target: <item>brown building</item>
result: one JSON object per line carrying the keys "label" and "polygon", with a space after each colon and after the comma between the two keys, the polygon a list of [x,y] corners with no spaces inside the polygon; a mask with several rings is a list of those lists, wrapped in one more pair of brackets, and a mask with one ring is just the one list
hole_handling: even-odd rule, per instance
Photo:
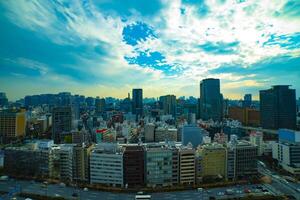
{"label": "brown building", "polygon": [[259,126],[260,124],[260,115],[259,111],[251,108],[233,107],[229,107],[228,116],[229,118],[240,121],[243,125],[248,126]]}
{"label": "brown building", "polygon": [[144,150],[143,146],[137,145],[127,145],[129,146],[125,146],[125,150],[123,156],[124,177],[124,185],[126,185],[129,187],[142,187],[144,184]]}

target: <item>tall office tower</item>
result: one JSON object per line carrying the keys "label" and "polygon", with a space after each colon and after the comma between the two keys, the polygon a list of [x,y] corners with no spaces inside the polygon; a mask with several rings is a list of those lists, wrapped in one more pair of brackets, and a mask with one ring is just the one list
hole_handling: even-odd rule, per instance
{"label": "tall office tower", "polygon": [[62,107],[57,107],[53,108],[52,113],[52,138],[56,144],[61,142],[60,141],[64,138],[61,138],[61,134],[64,132],[70,132],[72,129],[72,121],[73,119],[71,106],[60,106]]}
{"label": "tall office tower", "polygon": [[160,101],[162,106],[163,113],[167,115],[172,115],[174,118],[176,115],[176,96],[174,95],[165,95],[160,97]]}
{"label": "tall office tower", "polygon": [[220,92],[220,80],[218,79],[208,78],[210,79],[205,79],[200,82],[200,116],[203,120],[207,120],[212,119],[216,121],[221,121],[223,116],[222,105],[222,96]]}
{"label": "tall office tower", "polygon": [[251,107],[252,101],[252,95],[250,94],[245,94],[244,96],[243,107]]}
{"label": "tall office tower", "polygon": [[267,90],[260,90],[260,118],[262,127],[268,129],[277,129],[281,128],[296,129],[296,93],[295,89],[289,89],[289,85],[277,85]]}
{"label": "tall office tower", "polygon": [[104,98],[96,98],[95,101],[95,109],[97,114],[99,114],[105,112],[106,106],[106,102]]}
{"label": "tall office tower", "polygon": [[2,110],[4,111],[0,111],[0,136],[1,142],[5,143],[10,141],[19,137],[25,136],[26,121],[25,110]]}
{"label": "tall office tower", "polygon": [[136,115],[137,116],[142,116],[143,114],[143,90],[141,89],[133,89],[132,92],[132,113]]}
{"label": "tall office tower", "polygon": [[8,100],[6,96],[6,93],[2,92],[0,92],[0,107],[3,106],[7,105],[8,104]]}
{"label": "tall office tower", "polygon": [[123,156],[124,176],[124,184],[128,186],[129,187],[143,187],[144,183],[144,147],[140,145],[133,145],[129,144],[131,145],[125,146],[125,150]]}

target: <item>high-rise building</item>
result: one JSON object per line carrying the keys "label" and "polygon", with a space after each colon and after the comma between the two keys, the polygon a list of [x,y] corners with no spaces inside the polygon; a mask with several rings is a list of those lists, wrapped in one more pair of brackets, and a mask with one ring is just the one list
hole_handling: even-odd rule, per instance
{"label": "high-rise building", "polygon": [[222,100],[222,96],[220,92],[220,80],[218,79],[208,78],[210,79],[205,79],[200,82],[200,116],[203,120],[207,120],[212,119],[216,121],[221,121],[223,116],[222,105],[223,104]]}
{"label": "high-rise building", "polygon": [[252,95],[250,94],[245,94],[244,97],[243,103],[243,107],[251,107],[252,103]]}
{"label": "high-rise building", "polygon": [[60,107],[54,107],[52,111],[52,139],[53,139],[55,143],[60,143],[60,141],[64,138],[61,138],[61,134],[64,132],[70,132],[72,129],[72,121],[73,119],[71,106],[62,106]]}
{"label": "high-rise building", "polygon": [[124,147],[125,149],[123,156],[124,172],[124,185],[126,185],[129,187],[143,187],[144,185],[144,148],[143,146],[132,144],[134,145],[128,145]]}
{"label": "high-rise building", "polygon": [[0,111],[0,137],[3,143],[4,142],[9,141],[17,138],[25,136],[26,120],[25,110],[2,110],[4,111]]}
{"label": "high-rise building", "polygon": [[290,89],[288,85],[277,85],[267,90],[260,90],[260,118],[262,127],[268,129],[273,129],[286,128],[295,130],[296,126],[296,93],[295,89]]}
{"label": "high-rise building", "polygon": [[160,99],[160,101],[162,108],[164,114],[167,115],[172,115],[174,118],[176,115],[176,96],[174,95],[164,95],[166,96],[162,96],[158,99]]}
{"label": "high-rise building", "polygon": [[133,89],[132,92],[132,113],[136,115],[136,116],[140,116],[140,118],[143,114],[143,90],[141,89]]}

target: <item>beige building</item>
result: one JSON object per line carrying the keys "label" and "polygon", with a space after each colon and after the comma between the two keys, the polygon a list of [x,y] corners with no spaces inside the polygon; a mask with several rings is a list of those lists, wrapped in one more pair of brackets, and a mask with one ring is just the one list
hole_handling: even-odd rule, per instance
{"label": "beige building", "polygon": [[193,185],[195,182],[195,150],[191,147],[184,146],[180,147],[178,152],[179,154],[179,183],[185,185]]}
{"label": "beige building", "polygon": [[0,112],[0,137],[4,139],[11,139],[25,136],[26,120],[25,110],[21,109],[22,110],[4,110]]}

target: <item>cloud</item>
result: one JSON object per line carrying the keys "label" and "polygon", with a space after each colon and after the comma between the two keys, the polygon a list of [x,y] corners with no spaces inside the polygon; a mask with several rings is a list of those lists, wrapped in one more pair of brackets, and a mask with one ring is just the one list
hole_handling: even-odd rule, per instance
{"label": "cloud", "polygon": [[238,85],[243,85],[245,91],[251,91],[277,83],[297,85],[299,71],[300,45],[300,21],[298,9],[298,1],[270,0],[239,1],[177,0],[154,0],[150,2],[142,1],[123,0],[79,1],[75,0],[70,2],[58,1],[4,1],[0,3],[1,10],[0,19],[2,26],[0,40],[1,45],[0,52],[2,74],[0,79],[13,76],[18,79],[34,77],[37,81],[48,80],[48,88],[56,81],[62,84],[70,81],[70,87],[81,88],[88,93],[92,93],[89,88],[100,88],[107,96],[111,88],[129,91],[130,87],[144,87],[147,94],[157,96],[167,93],[174,93],[178,95],[198,95],[198,92],[181,88],[197,88],[200,80],[204,78],[213,76],[222,79],[224,92],[235,96],[244,91]]}

